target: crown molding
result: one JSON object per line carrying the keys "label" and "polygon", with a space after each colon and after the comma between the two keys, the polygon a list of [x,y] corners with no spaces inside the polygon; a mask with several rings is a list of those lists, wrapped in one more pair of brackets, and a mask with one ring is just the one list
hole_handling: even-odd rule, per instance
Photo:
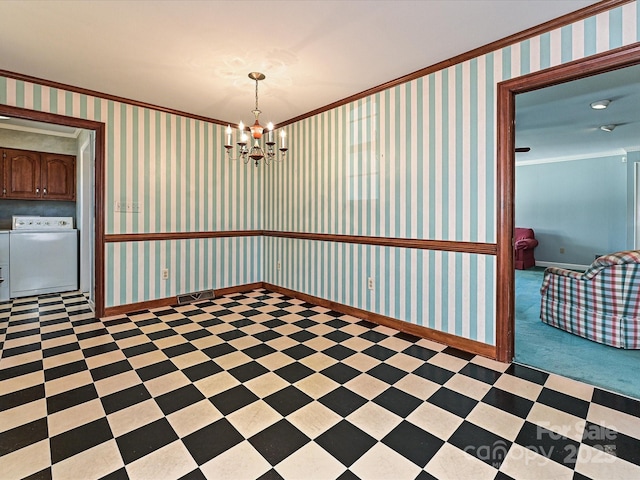
{"label": "crown molding", "polygon": [[626,156],[628,152],[632,151],[634,150],[627,150],[621,148],[584,155],[576,155],[553,157],[539,159],[520,161],[515,162],[516,167],[535,165],[553,163],[560,163],[564,162],[586,160],[598,158],[602,158],[620,156]]}

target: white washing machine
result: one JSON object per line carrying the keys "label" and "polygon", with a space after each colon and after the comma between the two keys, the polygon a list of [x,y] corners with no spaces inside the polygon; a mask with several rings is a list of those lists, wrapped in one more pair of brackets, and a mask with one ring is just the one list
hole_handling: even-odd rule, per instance
{"label": "white washing machine", "polygon": [[9,300],[10,296],[9,279],[9,231],[2,230],[0,233],[0,301],[4,301]]}
{"label": "white washing machine", "polygon": [[68,291],[78,290],[78,232],[74,229],[72,217],[48,217],[14,216],[12,222],[12,229],[9,235],[10,297],[13,298]]}

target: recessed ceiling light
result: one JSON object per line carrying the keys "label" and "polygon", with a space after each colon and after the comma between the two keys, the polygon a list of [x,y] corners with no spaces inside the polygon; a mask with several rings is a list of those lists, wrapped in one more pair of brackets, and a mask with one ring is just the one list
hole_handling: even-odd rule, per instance
{"label": "recessed ceiling light", "polygon": [[608,125],[604,125],[600,126],[600,128],[602,131],[611,132],[615,129],[617,125],[615,124],[610,124]]}
{"label": "recessed ceiling light", "polygon": [[610,100],[599,100],[601,101],[597,101],[590,104],[591,108],[597,110],[606,109],[611,102]]}

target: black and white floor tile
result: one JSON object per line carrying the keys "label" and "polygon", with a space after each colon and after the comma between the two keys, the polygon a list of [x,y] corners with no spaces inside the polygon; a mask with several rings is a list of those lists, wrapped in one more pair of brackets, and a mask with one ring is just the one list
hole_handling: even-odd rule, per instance
{"label": "black and white floor tile", "polygon": [[498,363],[274,293],[260,290],[192,304],[96,320],[81,293],[50,295],[0,303],[0,479],[82,479],[414,479],[532,479],[640,479],[640,403],[581,383],[519,366]]}

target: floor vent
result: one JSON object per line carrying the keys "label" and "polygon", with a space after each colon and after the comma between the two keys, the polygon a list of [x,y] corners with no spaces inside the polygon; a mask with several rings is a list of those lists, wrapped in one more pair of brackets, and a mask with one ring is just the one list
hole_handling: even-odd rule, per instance
{"label": "floor vent", "polygon": [[215,297],[214,291],[211,289],[207,290],[202,291],[183,294],[177,296],[178,304],[181,305],[197,301],[209,299],[214,299]]}

